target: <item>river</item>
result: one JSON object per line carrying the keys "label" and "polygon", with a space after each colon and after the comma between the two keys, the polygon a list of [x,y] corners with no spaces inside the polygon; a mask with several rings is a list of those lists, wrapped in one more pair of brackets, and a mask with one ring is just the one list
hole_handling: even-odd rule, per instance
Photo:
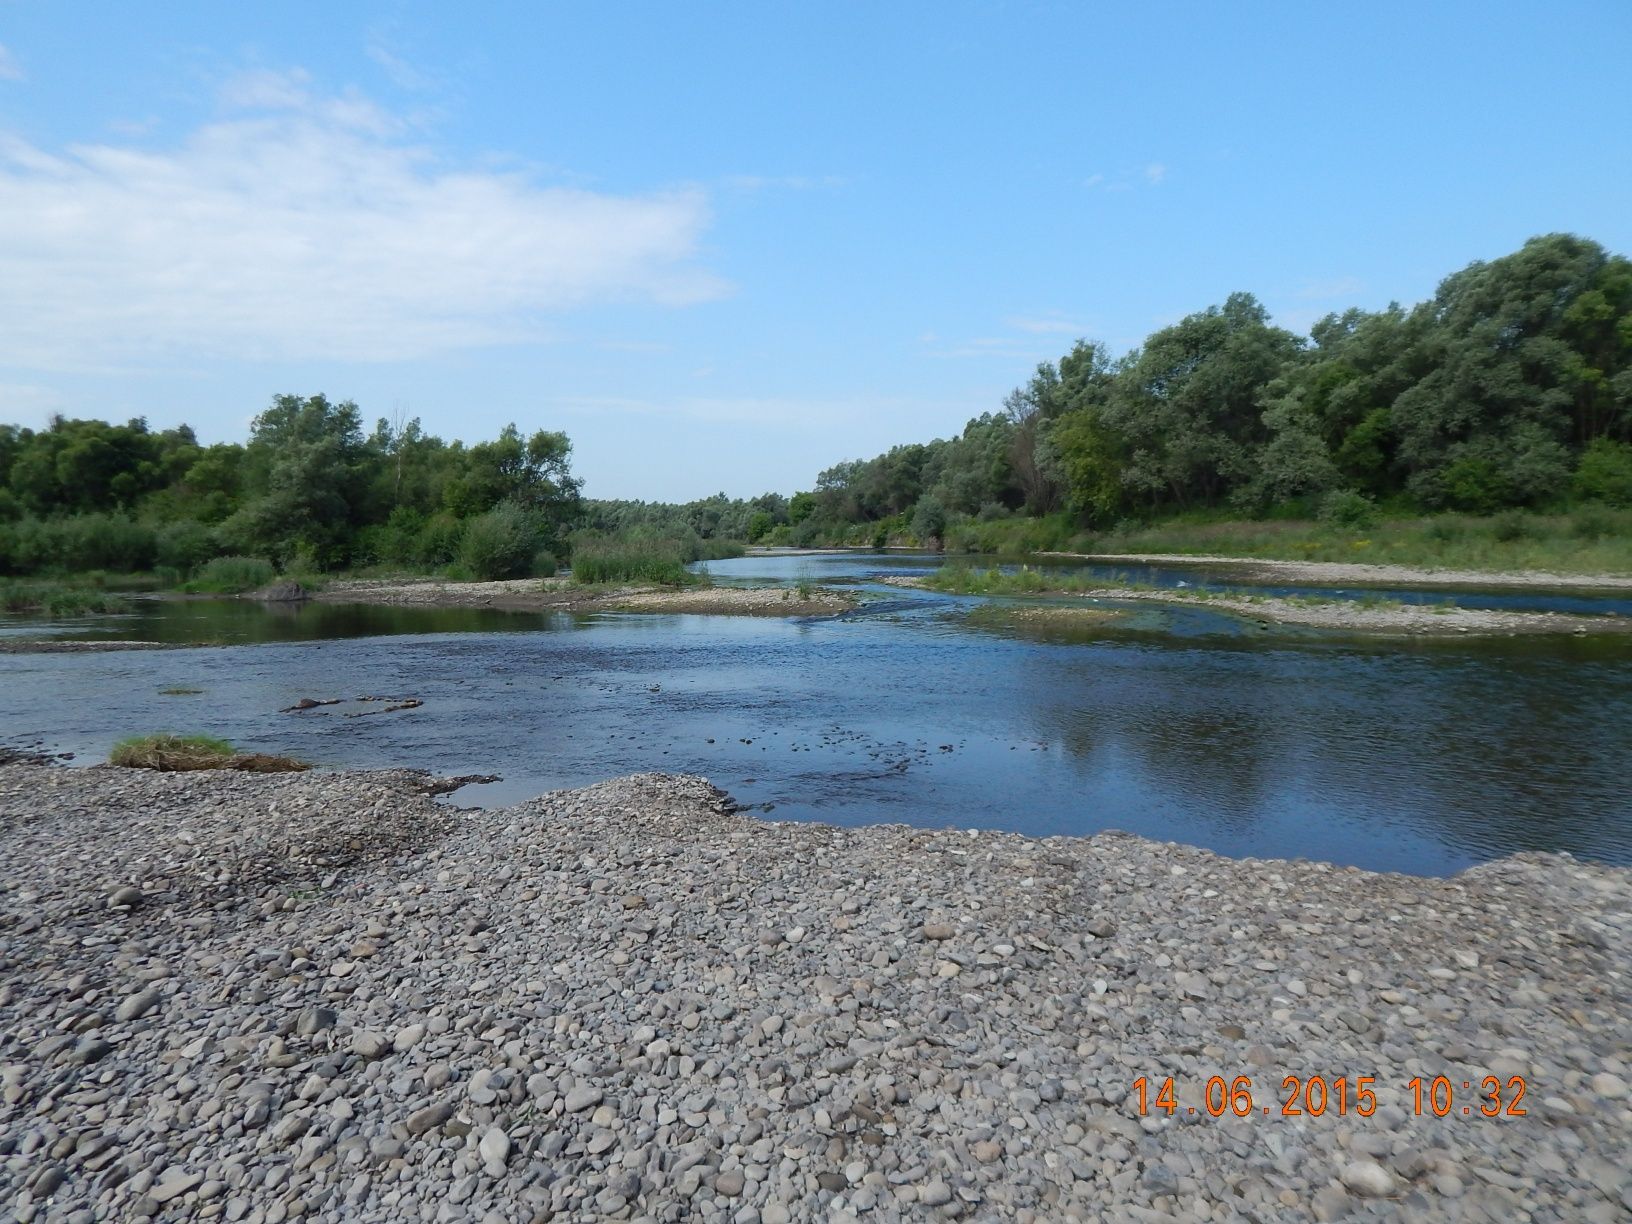
{"label": "river", "polygon": [[[464,788],[453,801],[493,805],[641,769],[702,774],[769,818],[994,828],[1041,836],[1119,829],[1241,856],[1310,858],[1382,870],[1438,875],[1519,850],[1555,850],[1632,865],[1632,646],[1624,636],[1380,640],[1311,630],[1271,632],[1204,608],[1145,607],[1125,623],[1070,635],[992,629],[968,614],[988,601],[870,586],[870,579],[939,563],[934,557],[854,555],[752,557],[706,564],[717,582],[854,582],[876,598],[854,614],[815,620],[613,614],[587,616],[327,605],[271,610],[240,601],[140,602],[133,614],[51,624],[8,617],[0,631],[232,644],[170,651],[0,655],[0,738],[101,760],[118,737],[160,730],[217,734],[246,749],[284,752],[330,766],[415,765],[446,773],[502,773],[502,783]],[[1625,600],[1526,592],[1435,594],[1464,605],[1626,613]],[[373,702],[280,714],[301,698],[419,697],[422,708],[386,714]],[[1110,568],[1139,581],[1221,583],[1206,571]]]}

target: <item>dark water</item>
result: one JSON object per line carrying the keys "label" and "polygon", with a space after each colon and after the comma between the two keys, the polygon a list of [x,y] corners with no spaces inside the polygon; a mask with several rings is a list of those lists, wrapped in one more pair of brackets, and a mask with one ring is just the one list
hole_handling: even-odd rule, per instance
{"label": "dark water", "polygon": [[[198,731],[332,765],[415,764],[443,772],[501,772],[504,783],[461,791],[459,802],[498,803],[639,769],[697,772],[776,818],[1000,828],[1047,836],[1118,828],[1240,855],[1313,858],[1432,875],[1521,849],[1548,849],[1632,865],[1632,651],[1625,637],[1378,642],[1313,633],[1264,635],[1204,609],[1146,610],[1129,625],[1059,641],[980,627],[968,617],[984,603],[881,588],[889,599],[860,614],[814,622],[660,615],[580,617],[315,605],[275,614],[246,603],[149,604],[131,618],[100,618],[61,630],[177,641],[206,638],[257,643],[175,651],[0,656],[0,734],[100,759],[118,737],[155,730]],[[711,564],[721,582],[758,574],[790,581],[864,577],[882,568],[877,557],[756,559]],[[352,717],[375,703],[280,715],[300,697],[418,696],[423,709]],[[199,695],[163,696],[165,688],[200,688]]]}

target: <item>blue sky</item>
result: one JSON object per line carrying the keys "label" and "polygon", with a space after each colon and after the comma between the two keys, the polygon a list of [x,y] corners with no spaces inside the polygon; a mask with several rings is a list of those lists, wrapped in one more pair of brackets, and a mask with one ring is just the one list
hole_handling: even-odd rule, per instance
{"label": "blue sky", "polygon": [[275,392],[357,399],[368,420],[401,412],[446,437],[484,438],[508,422],[567,430],[589,495],[669,499],[809,488],[822,467],[950,433],[1083,335],[1126,350],[1155,328],[1245,289],[1300,332],[1328,310],[1420,300],[1449,271],[1562,229],[1632,252],[1632,3],[1119,4],[991,2],[767,4],[113,4],[0,0],[0,419],[38,426],[52,413],[193,424],[206,440],[237,440]]}

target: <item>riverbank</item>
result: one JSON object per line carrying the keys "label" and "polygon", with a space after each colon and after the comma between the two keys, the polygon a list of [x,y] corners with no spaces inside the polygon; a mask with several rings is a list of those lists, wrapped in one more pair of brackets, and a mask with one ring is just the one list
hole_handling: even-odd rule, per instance
{"label": "riverbank", "polygon": [[[1335,1218],[1380,1200],[1434,1219],[1617,1219],[1628,1203],[1632,872],[1530,854],[1445,880],[1373,874],[1308,862],[1240,861],[1120,834],[1039,840],[994,833],[767,823],[740,815],[701,779],[644,774],[484,813],[443,807],[413,773],[164,774],[14,763],[0,773],[0,1168],[0,1200],[18,1219],[214,1215],[230,1219],[839,1219]],[[1209,1075],[1253,1096],[1246,1116],[1211,1117],[1205,1088]],[[1480,1117],[1479,1083],[1488,1075],[1523,1116]],[[1303,1086],[1318,1076],[1346,1092],[1313,1117]],[[1433,1116],[1433,1077],[1451,1084],[1451,1112]],[[1286,1113],[1284,1077],[1299,1077],[1298,1114]],[[1155,1104],[1168,1075],[1177,1089],[1173,1114]],[[1430,1085],[1418,1111],[1411,1079]]]}
{"label": "riverbank", "polygon": [[1199,607],[1246,618],[1259,623],[1367,633],[1422,635],[1451,634],[1522,635],[1632,633],[1632,619],[1618,616],[1581,616],[1560,613],[1458,608],[1446,604],[1426,605],[1308,596],[1281,596],[1228,593],[1199,588],[1176,589],[1087,583],[1050,587],[1045,577],[1026,584],[1008,582],[1010,575],[963,571],[953,583],[939,582],[932,576],[885,576],[876,580],[882,584],[906,588],[944,590],[959,594],[1038,597],[1093,601],[1093,606],[1054,605],[1048,609],[1053,621],[1063,624],[1074,618],[1085,624],[1109,621],[1103,601]]}
{"label": "riverbank", "polygon": [[451,582],[439,580],[342,580],[331,583],[313,597],[322,602],[434,607],[489,607],[502,610],[581,613],[623,611],[762,616],[815,616],[839,614],[856,606],[854,595],[822,588],[757,587],[662,587],[634,584],[583,587],[566,578],[506,580],[489,582]]}
{"label": "riverbank", "polygon": [[1609,591],[1632,590],[1632,575],[1561,573],[1536,570],[1493,571],[1347,562],[1279,560],[1205,554],[1044,552],[1036,556],[1076,559],[1101,564],[1202,566],[1229,570],[1229,576],[1243,581],[1295,583],[1328,586],[1414,587],[1450,590],[1540,589],[1578,591]]}

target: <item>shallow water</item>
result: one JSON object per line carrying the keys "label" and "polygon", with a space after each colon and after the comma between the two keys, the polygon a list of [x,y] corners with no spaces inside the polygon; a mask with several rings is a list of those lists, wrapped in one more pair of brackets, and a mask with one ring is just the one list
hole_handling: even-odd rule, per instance
{"label": "shallow water", "polygon": [[[156,730],[197,731],[335,766],[416,765],[447,773],[503,773],[503,783],[460,791],[457,802],[495,804],[640,769],[703,773],[746,805],[769,805],[773,818],[999,828],[1043,836],[1117,828],[1239,855],[1313,858],[1434,875],[1517,850],[1546,849],[1632,865],[1632,651],[1624,637],[1381,642],[1308,631],[1267,635],[1204,609],[1141,609],[1130,622],[1063,638],[980,627],[967,614],[985,602],[881,588],[889,599],[845,617],[806,621],[663,615],[588,616],[316,605],[270,612],[243,602],[147,603],[135,615],[56,626],[72,633],[188,641],[203,637],[257,644],[171,651],[0,656],[0,735],[100,759],[120,736]],[[718,579],[866,577],[880,566],[867,556],[712,562]],[[418,696],[420,710],[363,715],[379,703],[279,714],[298,699],[369,695]]]}

